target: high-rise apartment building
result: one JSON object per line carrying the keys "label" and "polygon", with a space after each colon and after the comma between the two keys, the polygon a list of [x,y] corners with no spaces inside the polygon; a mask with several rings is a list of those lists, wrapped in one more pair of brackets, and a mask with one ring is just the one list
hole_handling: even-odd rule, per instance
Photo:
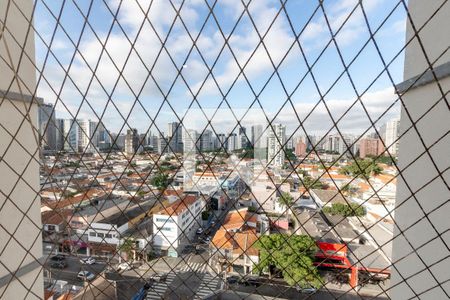
{"label": "high-rise apartment building", "polygon": [[360,158],[364,158],[368,156],[377,156],[384,152],[384,148],[380,139],[374,138],[364,138],[360,140],[359,145],[359,156]]}
{"label": "high-rise apartment building", "polygon": [[95,146],[100,150],[110,149],[111,147],[111,137],[109,133],[106,129],[102,122],[101,122],[98,124],[97,133],[98,131],[96,144]]}
{"label": "high-rise apartment building", "polygon": [[227,139],[225,134],[221,133],[219,133],[216,138],[215,143],[216,144],[215,148],[221,150],[219,151],[223,151],[227,149]]}
{"label": "high-rise apartment building", "polygon": [[227,139],[227,150],[230,151],[230,152],[238,149],[237,146],[238,146],[237,135],[236,133],[230,133]]}
{"label": "high-rise apartment building", "polygon": [[252,144],[254,148],[262,148],[266,146],[266,142],[263,137],[263,126],[261,125],[253,125],[251,128],[251,135],[250,140],[251,138],[251,144]]}
{"label": "high-rise apartment building", "polygon": [[286,133],[285,135],[286,127],[281,124],[273,124],[267,129],[269,130],[268,135],[268,142],[267,140],[268,148],[267,158],[270,165],[275,167],[279,167],[283,166],[285,158],[285,154],[282,148],[283,148],[286,138]]}
{"label": "high-rise apartment building", "polygon": [[152,149],[152,151],[157,151],[158,149],[158,136],[154,135],[150,135],[149,138],[149,145]]}
{"label": "high-rise apartment building", "polygon": [[213,145],[214,147],[213,139],[213,135],[211,130],[205,130],[205,131],[201,133],[200,140],[200,147],[201,151],[210,151],[214,150]]}
{"label": "high-rise apartment building", "polygon": [[182,125],[180,123],[176,122],[172,122],[168,123],[168,133],[167,135],[170,146],[172,152],[176,152],[178,153],[183,151]]}
{"label": "high-rise apartment building", "polygon": [[169,153],[168,141],[167,137],[164,134],[164,132],[160,132],[160,134],[158,138],[158,144],[157,149],[159,154]]}
{"label": "high-rise apartment building", "polygon": [[349,135],[331,134],[325,138],[323,145],[323,150],[336,153],[337,154],[343,154],[349,151],[349,150],[353,153],[355,153],[355,149],[352,145],[353,139],[353,137]]}
{"label": "high-rise apartment building", "polygon": [[56,150],[57,146],[56,135],[56,119],[54,109],[52,104],[46,104],[44,103],[39,106],[38,115],[39,133],[40,135],[41,147],[46,150]]}
{"label": "high-rise apartment building", "polygon": [[132,155],[138,151],[139,147],[139,137],[137,129],[128,129],[125,138],[125,153],[128,155]]}
{"label": "high-rise apartment building", "polygon": [[96,151],[96,149],[98,142],[98,134],[99,136],[98,127],[98,122],[93,121],[84,119],[77,119],[76,121],[78,129],[78,152],[84,152],[91,153]]}
{"label": "high-rise apartment building", "polygon": [[64,119],[59,119],[59,118],[55,120],[56,130],[56,150],[59,151],[64,150],[64,138],[65,140],[64,133]]}
{"label": "high-rise apartment building", "polygon": [[299,140],[295,146],[295,155],[301,157],[302,157],[306,156],[306,152],[307,148],[306,143],[300,140],[300,142]]}
{"label": "high-rise apartment building", "polygon": [[392,156],[397,156],[398,152],[398,145],[399,129],[400,119],[396,118],[389,121],[384,124],[380,129],[381,138],[382,138],[389,152]]}
{"label": "high-rise apartment building", "polygon": [[239,130],[238,143],[237,148],[239,149],[246,148],[249,146],[249,142],[250,142],[248,135],[247,137],[246,128],[244,127],[240,127]]}
{"label": "high-rise apartment building", "polygon": [[200,145],[199,144],[198,140],[199,136],[196,130],[188,129],[183,133],[183,152],[185,156],[196,154],[199,149],[197,149],[196,145]]}
{"label": "high-rise apartment building", "polygon": [[77,152],[78,150],[79,140],[79,136],[78,123],[73,121],[72,119],[62,119],[64,120],[60,121],[60,125],[62,130],[62,141],[61,139],[62,146],[62,150],[64,150],[68,152]]}

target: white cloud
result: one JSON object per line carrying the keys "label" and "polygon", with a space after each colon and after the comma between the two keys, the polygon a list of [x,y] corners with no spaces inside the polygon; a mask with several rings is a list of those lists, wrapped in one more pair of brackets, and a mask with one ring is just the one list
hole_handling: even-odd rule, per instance
{"label": "white cloud", "polygon": [[[79,49],[85,59],[78,54],[68,73],[83,94],[89,86],[88,99],[99,114],[104,108],[109,95],[114,89],[113,100],[124,114],[128,112],[135,99],[124,80],[119,78],[119,73],[123,68],[123,76],[136,94],[143,88],[142,99],[154,96],[161,99],[161,94],[151,78],[145,83],[148,72],[144,64],[150,69],[157,58],[157,64],[151,73],[165,93],[176,76],[177,70],[164,50],[159,54],[162,46],[157,36],[145,18],[144,14],[135,1],[122,1],[119,22],[123,25],[132,42],[135,38],[142,23],[145,22],[135,45],[135,49],[128,58],[131,48],[130,41],[116,28],[106,42],[106,33],[100,33],[100,42],[93,35],[83,39]],[[228,40],[242,68],[253,52],[257,49],[244,71],[249,80],[262,76],[269,76],[273,70],[272,63],[263,45],[259,45],[260,38],[249,20]],[[265,45],[274,64],[277,66],[295,40],[284,14],[280,14],[264,39]],[[167,48],[180,69],[193,44],[182,25],[176,23],[167,42]],[[176,14],[169,1],[153,1],[148,17],[162,39],[166,37],[169,28]],[[259,32],[263,36],[279,9],[269,1],[252,1],[249,10]],[[200,36],[197,45],[206,59],[211,61],[216,58],[225,40],[218,30],[210,30]],[[194,93],[199,89],[208,73],[202,61],[194,51],[183,72]],[[236,78],[240,71],[234,59],[228,54],[224,53],[225,59],[216,66],[214,73],[221,88],[226,90]],[[364,95],[363,100],[371,115],[379,115],[394,96],[391,88]],[[329,39],[329,34],[323,19],[319,18],[308,25],[301,38],[309,47]],[[365,25],[361,14],[355,14],[338,37],[338,43],[348,44],[360,34]],[[330,18],[334,30],[338,28],[355,4],[357,0],[348,0],[335,4],[330,11]],[[361,107],[355,107],[340,125],[347,130],[367,128],[367,120]],[[61,97],[71,112],[75,113],[82,100],[82,96],[73,85],[66,81]],[[186,1],[180,15],[191,30],[199,19],[199,14],[196,9],[200,5],[204,5],[203,1]],[[54,90],[59,91],[66,72],[54,64],[50,64],[46,67],[45,74]],[[325,109],[321,104],[305,125],[325,130],[331,125],[323,121],[328,118]],[[354,99],[331,99],[326,101],[337,117],[345,111]],[[224,0],[221,4],[232,12],[235,17],[243,11],[242,1]],[[46,84],[41,84],[39,94],[49,102],[55,102],[56,97]],[[218,89],[210,77],[202,89],[202,95],[217,94]],[[292,111],[280,114],[280,121],[294,127],[297,121]],[[302,118],[312,109],[313,103],[298,103],[294,106]],[[381,1],[364,1],[365,7],[368,11],[376,7]],[[82,117],[94,116],[87,108],[83,107]],[[140,0],[141,8],[146,11],[150,2]],[[88,68],[94,69],[97,80],[91,81],[92,73]],[[116,8],[120,0],[110,0],[111,5]],[[195,39],[198,32],[194,29],[190,32]],[[64,50],[64,45],[56,43],[55,47]],[[105,117],[114,121],[112,115],[117,116],[116,112]],[[59,112],[65,112],[60,104],[57,108]],[[175,1],[175,6],[179,7],[181,1]],[[110,57],[105,52],[101,55],[104,46]],[[148,105],[155,110],[159,107]],[[66,112],[60,116],[68,117]],[[117,117],[115,121],[121,123]]]}
{"label": "white cloud", "polygon": [[[295,42],[294,37],[286,21],[282,14],[279,15],[268,32],[267,31],[272,22],[275,18],[278,8],[271,6],[269,2],[261,1],[255,1],[250,4],[249,9],[250,14],[255,22],[255,26],[259,33],[257,33],[252,23],[248,20],[246,21],[246,30],[239,32],[235,32],[229,41],[230,46],[237,59],[239,67],[233,57],[228,60],[222,72],[214,72],[218,84],[225,93],[239,74],[241,68],[245,67],[244,72],[247,77],[251,79],[263,75],[268,77],[273,69],[272,63],[277,66],[289,48]],[[208,78],[202,89],[202,95],[217,94],[219,90],[212,78]],[[234,9],[244,9],[234,2],[226,1],[225,4],[232,4]],[[203,79],[194,86],[194,90],[198,90],[203,83]],[[264,44],[260,43],[260,35],[265,36],[263,40]],[[242,76],[239,80],[243,80]]]}
{"label": "white cloud", "polygon": [[[368,92],[361,97],[361,101],[367,111],[366,115],[362,105],[358,102],[351,108],[357,97],[342,99],[326,99],[325,102],[335,121],[344,116],[338,123],[336,127],[346,133],[360,134],[367,129],[371,127],[371,123],[367,115],[369,115],[373,122],[386,112],[386,114],[375,124],[377,128],[387,120],[400,116],[400,105],[398,101],[392,108],[388,108],[396,101],[397,97],[392,87],[388,87],[380,90]],[[315,109],[316,102],[296,102],[294,105],[296,113],[300,116],[300,119],[308,132],[323,133],[334,127],[333,123],[322,101]],[[300,125],[294,113],[289,110],[283,110],[277,118],[281,123],[285,123],[291,130]],[[308,114],[310,114],[306,120],[305,119]]]}

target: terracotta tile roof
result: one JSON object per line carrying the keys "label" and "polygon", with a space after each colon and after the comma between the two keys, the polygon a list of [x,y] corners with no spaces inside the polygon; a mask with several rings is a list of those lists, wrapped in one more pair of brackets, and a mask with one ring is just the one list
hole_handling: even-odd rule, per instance
{"label": "terracotta tile roof", "polygon": [[142,173],[134,173],[130,175],[128,175],[129,178],[138,179],[144,179],[148,177],[149,175],[149,173],[144,172]]}
{"label": "terracotta tile roof", "polygon": [[164,215],[170,215],[177,216],[184,211],[191,205],[196,202],[198,198],[194,195],[181,195],[181,198],[172,203],[160,210],[157,214]]}
{"label": "terracotta tile roof", "polygon": [[63,191],[63,189],[56,187],[52,187],[50,188],[46,188],[41,190],[41,192],[54,193],[62,193]]}
{"label": "terracotta tile roof", "polygon": [[166,189],[163,194],[165,195],[163,196],[181,196],[183,195],[183,191],[181,190]]}
{"label": "terracotta tile roof", "polygon": [[257,216],[253,213],[252,213],[247,210],[239,210],[228,213],[222,225],[222,228],[229,230],[234,229],[238,229],[246,225],[246,222],[250,222],[255,223],[257,222]]}
{"label": "terracotta tile roof", "polygon": [[348,176],[341,174],[331,174],[325,173],[321,178],[321,179],[325,179],[342,180],[351,180],[352,178]]}
{"label": "terracotta tile roof", "polygon": [[204,172],[206,173],[200,172],[195,172],[193,176],[204,177],[218,177],[218,174],[215,174],[211,172]]}
{"label": "terracotta tile roof", "polygon": [[368,191],[370,189],[370,185],[368,183],[364,182],[359,182],[358,185],[360,191],[363,192]]}
{"label": "terracotta tile roof", "polygon": [[380,174],[378,175],[373,177],[373,178],[381,181],[382,183],[387,184],[391,183],[396,184],[396,177],[392,175],[384,174]]}
{"label": "terracotta tile roof", "polygon": [[67,217],[71,215],[72,211],[68,209],[63,209],[65,210],[51,210],[43,212],[41,216],[42,222],[42,224],[45,224],[58,225],[64,222],[67,218]]}
{"label": "terracotta tile roof", "polygon": [[100,197],[105,195],[104,191],[100,189],[91,189],[86,192],[76,196],[71,197],[58,201],[51,201],[53,202],[48,201],[47,200],[46,205],[53,209],[62,208],[68,207],[68,206],[77,204],[83,201]]}
{"label": "terracotta tile roof", "polygon": [[217,231],[212,240],[212,244],[219,249],[226,249],[232,251],[232,253],[238,255],[245,254],[253,256],[257,256],[259,252],[257,248],[254,245],[258,238],[258,236],[255,229],[249,229],[242,232],[231,232],[221,229]]}

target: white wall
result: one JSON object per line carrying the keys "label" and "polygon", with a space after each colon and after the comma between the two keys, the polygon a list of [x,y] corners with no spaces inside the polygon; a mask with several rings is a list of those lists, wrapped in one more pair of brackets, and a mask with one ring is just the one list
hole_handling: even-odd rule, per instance
{"label": "white wall", "polygon": [[[412,298],[429,299],[447,299],[450,294],[450,261],[448,248],[450,244],[449,192],[448,185],[450,181],[450,137],[447,133],[450,127],[450,112],[445,102],[441,101],[419,121],[418,120],[442,95],[436,83],[432,82],[423,86],[419,86],[403,95],[403,101],[406,107],[401,113],[401,133],[411,126],[412,122],[416,123],[417,130],[410,130],[399,142],[399,166],[404,178],[399,177],[397,189],[395,221],[403,232],[396,228],[393,235],[401,235],[393,241],[393,259],[396,268],[392,268],[392,290],[390,294],[393,299],[408,299]],[[420,35],[428,57],[433,60],[441,54],[450,44],[450,3],[447,2],[428,24]],[[422,73],[428,66],[419,43],[416,39],[407,49],[405,61],[405,80]],[[420,28],[444,0],[409,0],[409,9],[416,27]],[[450,76],[439,80],[441,86],[446,94],[450,89]],[[450,61],[450,52],[448,51],[434,66],[435,68],[442,64]],[[414,35],[410,24],[407,28],[407,40]],[[429,154],[421,155],[425,150],[425,146],[430,147]],[[447,169],[441,177],[438,173]],[[438,141],[446,133],[446,137]],[[410,121],[406,109],[411,117]]]}
{"label": "white wall", "polygon": [[[38,146],[38,142],[35,138],[37,123],[37,110],[36,99],[32,106],[29,101],[11,100],[5,100],[0,96],[2,103],[0,110],[0,184],[0,225],[0,246],[2,250],[0,258],[0,279],[4,279],[22,267],[29,266],[22,274],[18,274],[19,280],[13,279],[0,286],[0,294],[3,299],[34,299],[43,298],[43,278],[39,263],[35,264],[36,260],[42,258],[41,219],[40,213],[39,178],[38,153],[34,154],[36,158],[27,166],[30,156],[25,149],[34,153]],[[10,92],[22,93],[26,96],[32,95],[36,89],[35,70],[32,63],[34,59],[34,36],[33,29],[26,39],[29,23],[16,6],[20,8],[25,16],[31,19],[33,0],[15,0],[15,5],[11,3],[7,14],[6,11],[9,1],[0,1],[0,31],[7,15],[4,33],[0,40],[0,91],[5,92],[12,82]],[[22,52],[28,53],[29,58],[24,55],[18,73],[19,80],[14,80],[14,73],[17,69]],[[19,127],[24,115],[29,109],[29,120]],[[12,139],[10,133],[14,134],[18,132],[10,148],[6,150]],[[19,45],[13,40],[12,35],[18,41]],[[3,195],[10,195],[9,200]],[[9,52],[4,46],[8,44]],[[23,178],[19,177],[23,172]]]}
{"label": "white wall", "polygon": [[[102,223],[92,223],[87,231],[88,237],[88,242],[105,243],[117,245],[119,244],[119,239],[120,237],[119,232],[115,225],[108,224]],[[107,238],[107,234],[112,236]],[[99,234],[104,236],[98,236]]]}

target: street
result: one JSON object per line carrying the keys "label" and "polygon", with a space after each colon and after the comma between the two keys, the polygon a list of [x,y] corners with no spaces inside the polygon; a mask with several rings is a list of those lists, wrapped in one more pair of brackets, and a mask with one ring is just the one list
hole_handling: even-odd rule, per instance
{"label": "street", "polygon": [[55,280],[60,280],[67,281],[68,284],[82,286],[84,285],[83,281],[77,278],[78,272],[84,270],[91,272],[96,275],[100,273],[104,270],[106,266],[106,262],[97,260],[95,264],[91,265],[85,265],[80,262],[78,257],[72,256],[66,256],[67,267],[63,269],[51,268],[52,261],[49,258],[45,265],[47,270],[49,270],[51,274],[51,278]]}

